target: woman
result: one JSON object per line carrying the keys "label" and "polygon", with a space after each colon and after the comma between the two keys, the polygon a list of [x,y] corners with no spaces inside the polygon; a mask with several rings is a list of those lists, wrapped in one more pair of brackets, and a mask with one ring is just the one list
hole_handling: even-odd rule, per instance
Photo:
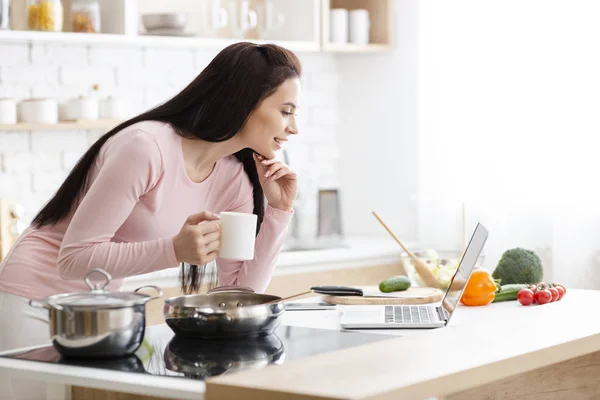
{"label": "woman", "polygon": [[[277,256],[284,240],[297,190],[296,174],[287,166],[273,158],[290,135],[298,134],[295,115],[300,89],[301,64],[294,54],[278,46],[237,43],[226,48],[181,92],[165,103],[121,124],[100,138],[82,157],[54,196],[42,209],[0,265],[0,350],[45,343],[48,339],[47,312],[35,310],[27,304],[29,298],[42,298],[55,294],[90,290],[82,280],[92,268],[103,268],[115,278],[110,287],[114,289],[124,277],[175,267],[182,262],[192,266],[185,270],[182,286],[186,293],[198,290],[204,265],[216,259],[219,284],[247,286],[263,293],[271,278]],[[220,211],[237,211],[258,214],[255,260],[242,262],[217,259],[220,238],[218,216]]]}

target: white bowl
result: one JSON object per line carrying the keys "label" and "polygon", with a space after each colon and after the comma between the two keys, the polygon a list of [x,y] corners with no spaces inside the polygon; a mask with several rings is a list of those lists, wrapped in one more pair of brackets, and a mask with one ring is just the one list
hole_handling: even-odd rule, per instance
{"label": "white bowl", "polygon": [[150,31],[160,29],[166,29],[183,30],[187,22],[187,16],[182,13],[158,13],[156,14],[146,14],[142,15],[142,21],[144,26],[146,30]]}

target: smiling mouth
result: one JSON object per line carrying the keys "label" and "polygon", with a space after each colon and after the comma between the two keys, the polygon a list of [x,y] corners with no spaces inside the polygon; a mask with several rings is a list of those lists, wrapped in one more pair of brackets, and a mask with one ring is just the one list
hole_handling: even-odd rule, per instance
{"label": "smiling mouth", "polygon": [[274,138],[274,141],[279,145],[277,146],[282,147],[284,142],[288,141],[284,139]]}

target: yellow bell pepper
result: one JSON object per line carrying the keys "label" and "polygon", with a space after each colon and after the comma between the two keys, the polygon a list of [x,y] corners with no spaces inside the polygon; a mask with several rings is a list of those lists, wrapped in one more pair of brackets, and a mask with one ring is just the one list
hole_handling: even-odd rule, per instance
{"label": "yellow bell pepper", "polygon": [[467,306],[477,306],[488,305],[494,300],[497,287],[493,278],[487,270],[478,267],[474,269],[461,297],[460,302]]}

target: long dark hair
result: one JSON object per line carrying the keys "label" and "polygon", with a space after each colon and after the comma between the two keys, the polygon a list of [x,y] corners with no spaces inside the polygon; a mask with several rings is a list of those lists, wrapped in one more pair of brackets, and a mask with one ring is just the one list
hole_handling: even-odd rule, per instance
{"label": "long dark hair", "polygon": [[[230,139],[239,132],[246,122],[250,114],[262,100],[272,94],[286,80],[301,76],[301,65],[297,57],[290,51],[272,44],[259,45],[246,42],[240,42],[224,48],[199,75],[186,87],[171,99],[160,105],[120,124],[99,138],[79,160],[53,197],[46,203],[33,220],[32,225],[37,228],[58,223],[71,216],[88,189],[89,172],[105,142],[111,137],[128,126],[143,121],[155,120],[170,124],[181,137],[201,139],[210,142],[220,142]],[[236,158],[241,162],[253,186],[254,213],[258,216],[257,235],[264,216],[264,195],[253,158],[253,150],[248,148],[235,153]],[[198,290],[206,269],[204,267],[199,275],[199,267],[193,264],[186,269],[182,264],[182,290],[187,293]]]}

